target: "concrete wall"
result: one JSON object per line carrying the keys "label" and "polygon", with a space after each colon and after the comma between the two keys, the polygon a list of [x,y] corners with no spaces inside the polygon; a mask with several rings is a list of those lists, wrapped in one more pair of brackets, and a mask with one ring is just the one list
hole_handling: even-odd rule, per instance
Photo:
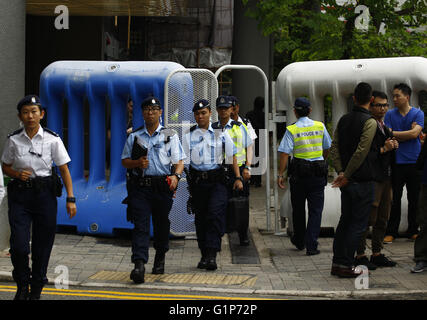
{"label": "concrete wall", "polygon": [[15,1],[0,0],[0,98],[0,152],[2,152],[4,144],[7,134],[18,127],[19,121],[17,117],[16,105],[19,99],[23,97],[25,89],[25,8],[26,0],[13,0]]}
{"label": "concrete wall", "polygon": [[[261,32],[258,28],[258,24],[256,20],[245,16],[246,7],[243,7],[242,1],[235,1],[234,6],[235,13],[234,18],[233,51],[232,60],[232,64],[240,64],[255,65],[259,67],[263,70],[270,82],[271,81],[270,68],[273,62],[271,55],[271,51],[270,38],[263,36]],[[256,96],[264,96],[264,84],[260,75],[255,71],[245,71],[239,70],[233,72],[233,95],[239,98],[240,102],[240,113],[244,115],[253,108],[253,102]],[[249,5],[254,5],[255,1],[251,0]]]}

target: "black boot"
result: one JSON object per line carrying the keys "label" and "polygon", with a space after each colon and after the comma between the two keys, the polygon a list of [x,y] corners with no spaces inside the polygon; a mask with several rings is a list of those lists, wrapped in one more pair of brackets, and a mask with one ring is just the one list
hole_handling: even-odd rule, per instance
{"label": "black boot", "polygon": [[17,289],[16,296],[15,294],[14,300],[28,300],[29,296],[29,286],[27,285],[23,285],[19,284],[17,285]]}
{"label": "black boot", "polygon": [[207,257],[206,270],[208,270],[212,271],[217,269],[216,256],[216,251],[217,250],[209,248],[211,249],[207,249]]}
{"label": "black boot", "polygon": [[144,283],[144,276],[145,270],[144,263],[142,260],[139,260],[135,261],[135,267],[132,271],[130,275],[130,279],[134,281],[134,283],[139,284]]}
{"label": "black boot", "polygon": [[40,300],[40,298],[43,287],[39,285],[31,285],[31,290],[29,300]]}
{"label": "black boot", "polygon": [[165,262],[165,252],[156,251],[153,267],[152,272],[152,274],[164,274]]}
{"label": "black boot", "polygon": [[201,259],[197,266],[197,268],[202,269],[206,269],[207,265],[207,258],[206,249],[202,249],[201,251],[202,255]]}

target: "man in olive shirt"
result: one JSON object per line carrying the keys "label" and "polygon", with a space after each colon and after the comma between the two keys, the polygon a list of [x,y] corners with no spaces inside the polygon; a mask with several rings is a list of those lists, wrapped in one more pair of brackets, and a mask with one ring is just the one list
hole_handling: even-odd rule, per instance
{"label": "man in olive shirt", "polygon": [[371,85],[361,82],[356,86],[353,98],[355,105],[352,111],[344,116],[339,120],[332,144],[330,155],[335,169],[339,175],[332,184],[332,187],[341,187],[341,217],[336,229],[333,247],[333,260],[331,274],[341,277],[358,277],[362,272],[354,267],[354,256],[362,236],[366,229],[374,197],[374,173],[372,169],[377,157],[378,149],[382,146],[376,146],[372,144],[377,128],[376,120],[371,115],[369,111],[370,104],[373,100]]}

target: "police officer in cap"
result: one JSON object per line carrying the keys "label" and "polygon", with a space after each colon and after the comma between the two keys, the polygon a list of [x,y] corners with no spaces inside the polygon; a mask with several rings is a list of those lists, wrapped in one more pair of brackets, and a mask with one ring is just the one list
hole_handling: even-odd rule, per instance
{"label": "police officer in cap", "polygon": [[[230,117],[233,111],[233,99],[229,96],[219,96],[216,101],[216,104],[219,120],[212,125],[214,129],[220,129],[228,132],[237,150],[236,159],[240,171],[240,175],[235,175],[233,170],[229,170],[228,172],[232,181],[239,178],[243,183],[243,188],[241,191],[241,195],[245,197],[249,197],[250,164],[252,157],[247,151],[251,149],[253,142],[244,125],[240,122],[234,120]],[[245,222],[238,226],[237,227],[241,246],[249,246],[248,232],[247,234],[249,217],[247,215],[246,219],[240,219]],[[230,199],[233,194],[233,184],[228,184],[228,193]]]}
{"label": "police officer in cap", "polygon": [[[210,119],[212,113],[209,101],[202,99],[194,104],[193,110],[196,123],[185,136],[184,145],[190,156],[189,163],[188,181],[191,198],[191,203],[195,216],[195,222],[198,245],[201,252],[201,259],[197,266],[200,269],[217,270],[216,255],[221,249],[221,239],[225,231],[225,218],[228,200],[225,173],[225,165],[231,164],[236,176],[240,178],[240,174],[235,155],[237,151],[228,133],[219,129],[215,131],[212,127]],[[237,189],[243,189],[242,181],[235,179],[233,187]]]}
{"label": "police officer in cap", "polygon": [[[129,277],[136,283],[144,283],[145,265],[148,261],[150,234],[150,216],[152,217],[154,238],[154,247],[156,251],[152,272],[154,274],[164,274],[165,254],[169,249],[169,242],[170,222],[168,216],[173,203],[173,196],[184,168],[185,155],[177,133],[160,125],[160,119],[162,112],[160,101],[154,97],[148,97],[141,104],[145,126],[134,130],[129,136],[125,144],[122,155],[122,165],[126,168],[131,170],[128,192],[128,210],[134,225],[132,236],[132,255],[131,259],[135,266]],[[136,137],[147,151],[147,155],[136,159],[132,159],[132,149]],[[138,174],[138,169],[143,169],[143,175]]]}
{"label": "police officer in cap", "polygon": [[[17,104],[18,116],[24,127],[8,135],[2,156],[2,171],[12,179],[8,184],[8,191],[9,221],[11,230],[10,245],[10,251],[13,268],[12,274],[17,286],[16,300],[39,300],[43,286],[47,283],[46,273],[55,235],[57,210],[56,187],[55,180],[52,176],[52,162],[58,167],[67,192],[66,209],[70,219],[76,214],[76,207],[71,178],[67,164],[71,160],[60,137],[50,130],[41,126],[40,122],[45,114],[39,99],[36,95],[27,95]],[[29,255],[30,251],[32,259],[32,268],[29,267]],[[32,224],[32,230],[31,251],[30,249],[30,228]]]}
{"label": "police officer in cap", "polygon": [[[297,122],[287,127],[287,129],[278,149],[280,153],[280,164],[278,180],[277,181],[280,188],[286,189],[286,178],[284,173],[288,165],[289,155],[293,153],[293,156],[290,167],[287,172],[290,177],[290,187],[292,207],[293,227],[294,233],[291,238],[291,242],[300,250],[306,249],[306,255],[315,255],[320,253],[317,240],[320,232],[321,219],[324,203],[324,189],[327,183],[327,178],[328,168],[326,160],[328,154],[328,150],[331,146],[331,139],[323,123],[318,121],[313,121],[308,117],[312,109],[309,100],[303,97],[295,99],[294,112],[298,119]],[[305,204],[308,200],[308,223],[306,227],[305,210]]]}

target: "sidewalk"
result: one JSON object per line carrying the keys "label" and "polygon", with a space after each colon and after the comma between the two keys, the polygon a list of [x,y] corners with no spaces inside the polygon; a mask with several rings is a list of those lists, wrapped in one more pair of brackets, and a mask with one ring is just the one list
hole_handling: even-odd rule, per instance
{"label": "sidewalk", "polygon": [[[427,272],[412,275],[409,270],[413,265],[413,242],[401,237],[391,244],[386,245],[383,252],[399,264],[393,268],[379,268],[369,273],[369,290],[355,290],[355,279],[343,279],[330,275],[333,238],[319,238],[321,254],[314,256],[306,256],[304,251],[296,250],[286,235],[276,235],[272,232],[266,232],[265,195],[265,188],[251,188],[251,195],[250,199],[251,209],[250,231],[259,259],[255,264],[233,264],[233,253],[230,249],[233,236],[224,235],[222,249],[217,259],[219,269],[213,272],[196,269],[200,256],[196,240],[191,238],[170,240],[170,249],[166,256],[165,275],[152,275],[151,270],[155,251],[150,247],[150,258],[146,268],[145,284],[136,285],[128,278],[133,266],[130,260],[131,252],[131,242],[129,238],[103,238],[70,234],[57,234],[50,261],[48,272],[48,278],[52,284],[62,272],[54,269],[60,266],[67,266],[69,273],[70,285],[120,287],[191,291],[208,291],[220,293],[259,294],[268,295],[273,294],[290,296],[321,297],[337,299],[346,298],[366,298],[370,297],[383,298],[395,296],[411,299],[411,295],[427,295]],[[12,269],[10,258],[6,252],[0,252],[0,280],[12,281],[11,273]],[[274,229],[274,213],[272,212],[271,221]]]}

